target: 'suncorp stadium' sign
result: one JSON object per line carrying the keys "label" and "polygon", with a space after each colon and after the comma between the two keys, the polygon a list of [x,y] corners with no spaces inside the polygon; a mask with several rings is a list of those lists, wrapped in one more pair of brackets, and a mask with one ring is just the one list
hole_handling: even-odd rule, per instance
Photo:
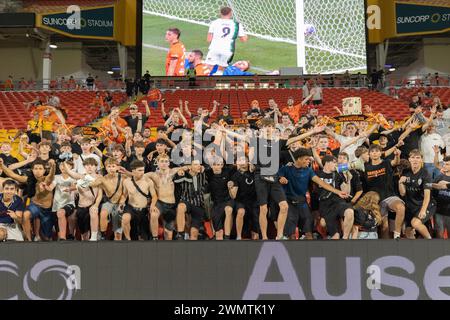
{"label": "'suncorp stadium' sign", "polygon": [[37,16],[37,25],[42,28],[51,30],[71,37],[84,38],[109,39],[113,39],[114,35],[114,6],[107,7],[86,9],[64,12],[43,14]]}

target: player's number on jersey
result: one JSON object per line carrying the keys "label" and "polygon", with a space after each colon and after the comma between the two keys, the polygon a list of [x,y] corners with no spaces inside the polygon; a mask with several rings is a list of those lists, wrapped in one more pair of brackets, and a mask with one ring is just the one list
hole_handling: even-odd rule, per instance
{"label": "player's number on jersey", "polygon": [[222,39],[223,38],[224,38],[228,36],[230,34],[231,30],[229,27],[224,27],[222,31],[223,31]]}

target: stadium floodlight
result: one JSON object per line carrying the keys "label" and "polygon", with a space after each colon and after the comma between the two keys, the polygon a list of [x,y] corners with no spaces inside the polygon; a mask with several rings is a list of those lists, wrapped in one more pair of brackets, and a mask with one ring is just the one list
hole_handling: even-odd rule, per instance
{"label": "stadium floodlight", "polygon": [[[219,8],[226,5],[233,9],[235,19],[241,23],[249,35],[262,39],[267,40],[269,50],[270,42],[281,42],[297,46],[297,66],[304,66],[308,73],[340,73],[347,70],[352,71],[366,70],[365,4],[363,0],[214,0],[200,0],[184,2],[172,0],[144,0],[144,13],[150,15],[187,22],[199,25],[208,26],[214,20],[218,18]],[[157,48],[157,43],[145,43],[152,48]]]}
{"label": "stadium floodlight", "polygon": [[58,47],[58,46],[54,44],[50,44],[49,47],[52,49],[57,49]]}

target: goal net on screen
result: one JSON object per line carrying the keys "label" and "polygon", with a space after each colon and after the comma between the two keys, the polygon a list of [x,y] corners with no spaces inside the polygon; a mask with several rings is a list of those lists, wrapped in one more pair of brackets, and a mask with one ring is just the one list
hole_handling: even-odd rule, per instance
{"label": "goal net on screen", "polygon": [[[307,73],[339,73],[348,70],[353,71],[366,69],[365,9],[364,0],[182,0],[144,0],[144,13],[193,23],[207,26],[212,21],[218,18],[220,8],[227,5],[233,9],[235,18],[242,23],[248,34],[269,41],[275,41],[298,46],[305,57]],[[303,17],[298,17],[298,6],[301,1]],[[297,30],[305,30],[304,37],[297,37]]]}

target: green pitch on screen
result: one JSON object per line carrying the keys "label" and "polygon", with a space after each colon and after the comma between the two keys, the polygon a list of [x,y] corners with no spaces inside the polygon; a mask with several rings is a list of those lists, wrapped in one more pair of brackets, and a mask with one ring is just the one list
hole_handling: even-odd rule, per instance
{"label": "green pitch on screen", "polygon": [[[296,56],[296,46],[291,44],[269,41],[250,36],[248,43],[237,42],[235,55],[233,61],[245,60],[249,60],[252,66],[258,67],[258,70],[252,70],[253,72],[262,73],[259,69],[263,69],[267,71],[277,70],[283,66],[295,66],[297,61]],[[187,51],[198,49],[202,50],[206,58],[209,46],[207,40],[208,27],[201,25],[166,18],[162,17],[144,14],[143,23],[143,44],[147,44],[160,47],[168,48],[169,46],[165,39],[165,32],[168,28],[175,27],[181,29],[181,40],[184,44]],[[143,71],[149,70],[152,75],[165,75],[165,61],[167,52],[159,49],[147,48],[143,45]]]}

